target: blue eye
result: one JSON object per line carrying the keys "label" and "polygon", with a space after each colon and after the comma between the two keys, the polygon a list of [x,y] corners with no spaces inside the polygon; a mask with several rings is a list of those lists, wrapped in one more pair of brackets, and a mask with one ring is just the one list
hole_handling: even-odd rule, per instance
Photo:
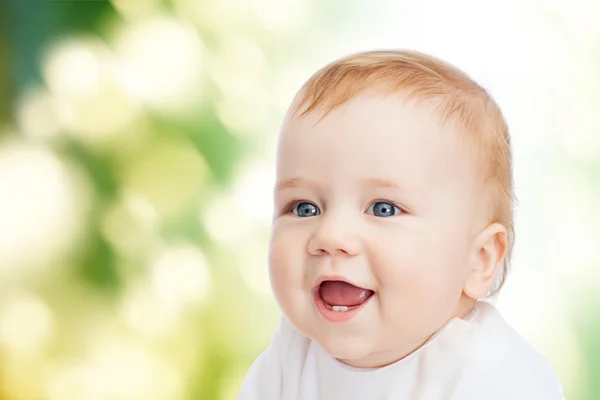
{"label": "blue eye", "polygon": [[402,212],[398,207],[391,203],[382,201],[379,201],[372,203],[366,213],[372,214],[378,217],[388,217],[393,216]]}
{"label": "blue eye", "polygon": [[302,217],[310,217],[315,216],[320,214],[320,211],[317,206],[311,203],[307,202],[302,202],[295,205],[291,210],[293,214]]}

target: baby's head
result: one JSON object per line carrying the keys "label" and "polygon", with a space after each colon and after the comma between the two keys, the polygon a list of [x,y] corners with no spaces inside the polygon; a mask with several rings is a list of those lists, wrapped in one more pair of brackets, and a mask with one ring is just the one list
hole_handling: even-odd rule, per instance
{"label": "baby's head", "polygon": [[513,238],[511,153],[507,128],[499,108],[485,91],[457,68],[424,54],[407,51],[379,51],[354,55],[337,61],[321,69],[301,88],[285,119],[278,148],[274,215],[269,257],[271,280],[275,296],[286,317],[303,333],[317,341],[329,354],[352,366],[375,367],[389,364],[413,352],[452,317],[462,317],[471,310],[475,301],[499,290],[504,282]]}

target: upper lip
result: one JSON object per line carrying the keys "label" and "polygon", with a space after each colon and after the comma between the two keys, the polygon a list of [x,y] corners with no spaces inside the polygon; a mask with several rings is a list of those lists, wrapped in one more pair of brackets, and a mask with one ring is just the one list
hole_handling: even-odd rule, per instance
{"label": "upper lip", "polygon": [[313,289],[317,289],[323,282],[328,281],[338,281],[345,282],[359,288],[373,291],[373,290],[366,287],[358,284],[341,275],[323,275],[318,277],[313,288]]}

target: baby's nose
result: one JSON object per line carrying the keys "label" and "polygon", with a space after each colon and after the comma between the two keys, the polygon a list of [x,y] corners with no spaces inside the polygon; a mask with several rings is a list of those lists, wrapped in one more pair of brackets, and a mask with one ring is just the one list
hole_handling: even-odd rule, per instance
{"label": "baby's nose", "polygon": [[319,223],[311,237],[308,244],[308,252],[312,255],[334,255],[343,254],[351,256],[357,255],[360,251],[360,240],[358,236],[356,227],[352,227],[353,222],[348,219],[343,220],[339,217],[321,215],[319,219]]}

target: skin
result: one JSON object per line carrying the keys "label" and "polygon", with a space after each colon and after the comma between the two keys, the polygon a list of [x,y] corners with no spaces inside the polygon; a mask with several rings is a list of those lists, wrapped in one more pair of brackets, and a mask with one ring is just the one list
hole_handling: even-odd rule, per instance
{"label": "skin", "polygon": [[[351,366],[362,368],[381,367],[398,361],[416,350],[453,317],[463,317],[472,309],[476,300],[487,295],[506,252],[506,231],[503,226],[488,222],[476,169],[459,126],[450,122],[441,126],[434,110],[435,102],[406,102],[402,95],[382,97],[370,93],[353,99],[325,116],[315,113],[300,117],[288,113],[282,129],[277,156],[277,181],[274,196],[275,205],[269,254],[269,269],[274,295],[284,314],[299,331],[318,342],[330,355]],[[374,295],[350,321],[328,322],[315,308],[312,291],[319,277],[339,275],[360,287],[374,290]],[[297,211],[316,210],[314,215],[300,216]],[[385,214],[375,212],[382,206],[395,211]]]}

